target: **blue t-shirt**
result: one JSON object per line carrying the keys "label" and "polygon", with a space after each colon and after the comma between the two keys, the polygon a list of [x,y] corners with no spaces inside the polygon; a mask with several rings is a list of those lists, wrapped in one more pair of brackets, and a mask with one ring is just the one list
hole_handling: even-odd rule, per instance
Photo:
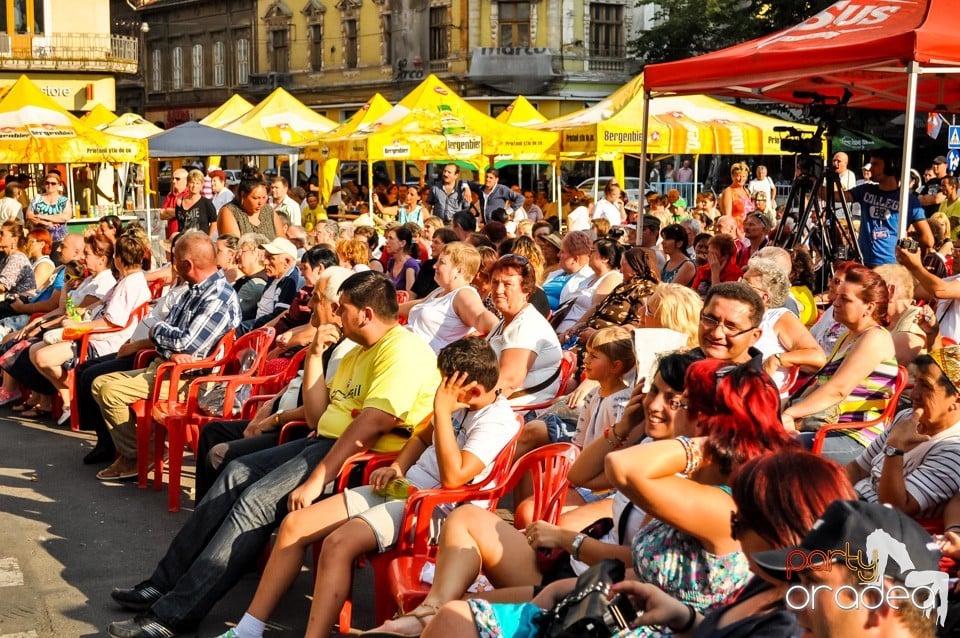
{"label": "blue t-shirt", "polygon": [[[900,192],[899,188],[889,191],[881,190],[877,184],[863,184],[850,190],[853,201],[859,203],[861,208],[861,218],[858,242],[866,266],[870,267],[895,263],[895,246],[898,239],[899,227],[899,206]],[[918,221],[927,220],[924,210],[915,194],[910,192],[908,202],[908,227]]]}

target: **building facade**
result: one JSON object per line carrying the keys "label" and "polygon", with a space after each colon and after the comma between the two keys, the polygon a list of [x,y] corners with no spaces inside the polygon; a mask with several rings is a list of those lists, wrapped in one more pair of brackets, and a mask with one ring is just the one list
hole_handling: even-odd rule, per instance
{"label": "building facade", "polygon": [[201,118],[236,93],[249,95],[250,77],[256,70],[257,33],[256,0],[141,0],[137,6],[140,20],[150,26],[143,35],[146,52],[143,68],[143,78],[145,101],[143,112],[148,120],[160,122],[169,127]]}
{"label": "building facade", "polygon": [[634,75],[638,67],[626,57],[626,43],[647,25],[649,9],[637,8],[632,0],[397,0],[259,0],[257,27],[259,47],[257,72],[251,77],[250,91],[255,98],[280,85],[331,119],[342,121],[376,91],[394,102],[430,73],[436,74],[460,94],[479,103],[480,108],[494,115],[520,93],[535,101],[542,114],[551,117],[574,110],[609,93]]}
{"label": "building facade", "polygon": [[83,2],[72,0],[0,0],[0,87],[13,83],[21,75],[26,75],[36,82],[44,92],[69,111],[80,112],[90,110],[97,102],[112,110],[116,108],[115,74],[136,74],[139,58],[138,39],[112,30],[109,0],[90,0]]}

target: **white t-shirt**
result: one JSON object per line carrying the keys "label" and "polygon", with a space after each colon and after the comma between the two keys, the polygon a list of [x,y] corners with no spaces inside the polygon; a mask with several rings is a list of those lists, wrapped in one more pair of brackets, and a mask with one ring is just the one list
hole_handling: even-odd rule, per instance
{"label": "white t-shirt", "polygon": [[609,221],[611,227],[622,225],[622,214],[618,206],[605,198],[601,198],[595,205],[592,219],[604,218]]}
{"label": "white t-shirt", "polygon": [[78,305],[88,296],[92,296],[102,300],[117,283],[112,271],[108,268],[103,271],[94,277],[88,277],[73,291],[69,293],[74,303]]}
{"label": "white t-shirt", "polygon": [[587,396],[579,417],[576,432],[573,439],[573,443],[582,449],[602,434],[605,428],[614,426],[621,417],[632,392],[632,387],[626,387],[606,397],[601,397],[599,387],[592,390]]}
{"label": "white t-shirt", "polygon": [[133,333],[136,327],[136,323],[127,326],[130,317],[135,309],[150,300],[151,293],[143,271],[137,271],[122,278],[107,295],[104,302],[104,309],[100,316],[115,326],[125,326],[121,331],[90,336],[90,343],[94,348],[98,356],[115,353],[123,343],[127,341]]}
{"label": "white t-shirt", "polygon": [[[493,403],[474,411],[458,410],[452,414],[452,422],[459,450],[469,452],[482,461],[484,468],[470,483],[480,483],[489,473],[493,462],[499,453],[515,436],[519,428],[519,423],[508,402],[502,397],[498,397]],[[426,449],[415,464],[406,473],[406,477],[417,489],[430,489],[440,485],[440,475],[435,444]]]}
{"label": "white t-shirt", "polygon": [[589,215],[589,210],[584,206],[578,206],[567,215],[567,223],[569,231],[584,230],[590,230],[591,227]]}
{"label": "white t-shirt", "polygon": [[[791,312],[786,307],[767,309],[763,315],[760,325],[762,331],[760,339],[753,346],[762,353],[764,359],[786,352],[774,328],[776,324],[784,314]],[[788,377],[786,368],[780,367],[774,372],[773,379],[777,386],[782,389]]]}
{"label": "white t-shirt", "polygon": [[775,186],[773,180],[768,176],[762,180],[758,179],[754,179],[749,182],[747,186],[748,192],[752,195],[761,192],[765,193],[767,195],[768,203],[772,198],[772,191]]}
{"label": "white t-shirt", "polygon": [[[941,336],[950,338],[960,343],[960,299],[943,299],[938,302],[936,312],[936,316],[940,326]],[[954,281],[960,279],[960,274],[945,277],[943,281]]]}
{"label": "white t-shirt", "polygon": [[499,359],[504,350],[519,349],[535,352],[536,357],[521,386],[516,391],[534,387],[550,378],[555,377],[551,383],[533,394],[525,394],[509,400],[511,405],[519,406],[547,401],[555,397],[560,383],[560,375],[555,375],[562,358],[562,352],[558,338],[552,327],[533,305],[528,304],[505,329],[502,320],[493,330],[488,337],[488,341]]}
{"label": "white t-shirt", "polygon": [[427,342],[436,353],[449,344],[470,334],[474,329],[462,321],[454,309],[454,302],[458,294],[474,296],[479,300],[479,293],[471,286],[467,285],[448,292],[439,287],[428,295],[423,301],[410,309],[406,327]]}

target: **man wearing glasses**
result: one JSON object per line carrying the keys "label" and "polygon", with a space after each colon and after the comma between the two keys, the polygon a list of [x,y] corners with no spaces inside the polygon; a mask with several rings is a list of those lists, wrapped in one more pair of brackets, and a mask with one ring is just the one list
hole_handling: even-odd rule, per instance
{"label": "man wearing glasses", "polygon": [[179,230],[179,225],[176,218],[176,208],[178,200],[182,199],[187,192],[187,182],[188,170],[180,168],[173,171],[171,185],[171,190],[164,201],[160,214],[160,218],[167,221],[167,238],[169,238]]}
{"label": "man wearing glasses", "polygon": [[761,335],[760,323],[764,312],[763,301],[756,291],[746,284],[737,282],[715,284],[708,291],[700,317],[698,334],[699,340],[699,350],[708,358],[727,360],[738,365],[749,362],[756,356],[763,356],[753,347]]}

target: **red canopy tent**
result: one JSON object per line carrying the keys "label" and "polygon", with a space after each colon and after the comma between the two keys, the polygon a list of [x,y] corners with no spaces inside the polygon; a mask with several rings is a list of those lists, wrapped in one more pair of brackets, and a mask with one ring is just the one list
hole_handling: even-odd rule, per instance
{"label": "red canopy tent", "polygon": [[[764,99],[787,103],[806,102],[794,92],[815,92],[838,99],[846,88],[852,92],[849,106],[905,110],[904,150],[901,183],[908,183],[916,111],[960,112],[960,44],[956,35],[957,0],[840,0],[804,22],[777,33],[694,58],[645,67],[645,99],[664,94],[702,93]],[[907,192],[903,188],[901,209],[905,209]],[[641,179],[647,168],[641,165]],[[906,215],[901,215],[901,223],[905,225]]]}

